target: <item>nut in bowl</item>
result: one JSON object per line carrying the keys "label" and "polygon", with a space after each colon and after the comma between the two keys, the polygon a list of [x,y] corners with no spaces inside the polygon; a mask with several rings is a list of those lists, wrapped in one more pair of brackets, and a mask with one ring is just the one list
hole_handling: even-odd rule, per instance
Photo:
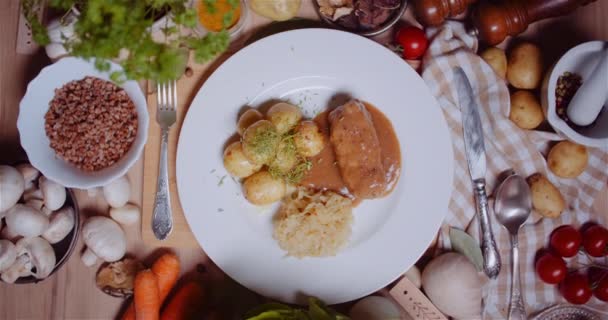
{"label": "nut in bowl", "polygon": [[117,64],[110,63],[111,69],[107,72],[96,71],[93,61],[87,61],[77,58],[67,57],[43,69],[37,77],[30,82],[25,95],[20,104],[20,111],[17,124],[22,144],[32,164],[42,172],[46,177],[67,187],[86,189],[105,185],[126,173],[139,157],[146,142],[148,127],[148,117],[146,101],[138,83],[134,81],[127,81],[119,85],[110,81],[111,72],[122,70]]}

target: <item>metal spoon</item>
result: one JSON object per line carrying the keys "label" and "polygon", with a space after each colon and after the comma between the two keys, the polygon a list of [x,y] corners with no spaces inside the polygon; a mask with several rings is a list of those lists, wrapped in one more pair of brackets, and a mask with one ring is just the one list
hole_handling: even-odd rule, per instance
{"label": "metal spoon", "polygon": [[494,207],[494,211],[497,219],[510,233],[511,250],[511,270],[512,274],[511,283],[511,295],[508,315],[508,319],[527,319],[524,303],[521,291],[519,264],[518,237],[518,231],[528,218],[531,211],[531,193],[529,187],[524,178],[516,174],[511,174],[501,183],[496,192]]}

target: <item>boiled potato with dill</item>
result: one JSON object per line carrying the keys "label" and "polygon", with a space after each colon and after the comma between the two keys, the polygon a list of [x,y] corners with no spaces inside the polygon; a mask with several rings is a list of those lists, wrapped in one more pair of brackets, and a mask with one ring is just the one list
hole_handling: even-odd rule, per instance
{"label": "boiled potato with dill", "polygon": [[306,120],[308,121],[302,121],[296,128],[294,140],[298,151],[301,155],[307,157],[311,157],[315,156],[321,152],[325,146],[326,141],[325,137],[317,125],[314,121]]}
{"label": "boiled potato with dill", "polygon": [[512,121],[519,127],[523,129],[533,129],[540,125],[544,119],[542,108],[538,100],[530,91],[520,90],[511,94],[511,102],[509,118]]}
{"label": "boiled potato with dill", "polygon": [[276,172],[275,176],[287,174],[291,169],[295,167],[298,162],[298,155],[293,136],[287,136],[283,138],[279,144],[275,158],[272,161],[269,166],[269,170],[271,173]]}
{"label": "boiled potato with dill", "polygon": [[588,162],[588,153],[586,147],[566,140],[558,143],[552,147],[548,155],[547,162],[549,169],[558,176],[564,178],[573,178],[577,177],[586,169]]}
{"label": "boiled potato with dill", "polygon": [[282,134],[286,133],[296,126],[302,118],[302,114],[299,108],[293,105],[281,102],[274,105],[268,110],[267,115],[268,120],[273,123],[276,128],[278,133]]}
{"label": "boiled potato with dill", "polygon": [[237,125],[237,131],[239,135],[243,135],[246,129],[253,124],[258,121],[263,119],[263,115],[258,110],[254,109],[249,109],[243,113],[239,118]]}
{"label": "boiled potato with dill", "polygon": [[242,139],[242,143],[244,155],[253,163],[260,165],[267,164],[275,157],[278,145],[281,139],[274,126],[269,120],[259,120],[247,128],[244,133]]}
{"label": "boiled potato with dill", "polygon": [[257,164],[251,163],[245,155],[243,151],[242,144],[239,140],[229,145],[224,152],[223,164],[229,174],[235,177],[242,178],[247,177],[258,171],[262,168],[262,164]]}
{"label": "boiled potato with dill", "polygon": [[286,183],[280,178],[274,178],[268,171],[262,170],[246,178],[243,184],[244,194],[247,200],[254,205],[265,205],[273,203],[283,198],[286,193]]}

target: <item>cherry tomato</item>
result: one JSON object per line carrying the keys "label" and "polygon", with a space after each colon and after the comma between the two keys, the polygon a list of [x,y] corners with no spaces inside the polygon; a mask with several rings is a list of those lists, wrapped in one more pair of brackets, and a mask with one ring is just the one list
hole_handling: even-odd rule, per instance
{"label": "cherry tomato", "polygon": [[608,242],[608,230],[603,227],[598,225],[594,225],[586,229],[583,233],[583,245],[586,252],[590,255],[594,257],[601,257],[605,255],[607,250]]}
{"label": "cherry tomato", "polygon": [[403,47],[403,58],[412,60],[420,58],[425,52],[428,46],[428,40],[423,30],[419,28],[412,26],[406,26],[408,27],[403,27],[397,32],[396,37],[396,42]]}
{"label": "cherry tomato", "polygon": [[560,285],[560,290],[564,298],[569,302],[573,304],[583,304],[587,302],[590,298],[592,294],[592,291],[587,280],[587,277],[579,273],[574,273],[569,275],[568,275]]}
{"label": "cherry tomato", "polygon": [[578,230],[573,227],[569,225],[563,225],[554,230],[551,235],[550,240],[550,245],[553,250],[558,254],[563,257],[572,257],[577,253],[582,241],[582,238]]}
{"label": "cherry tomato", "polygon": [[536,265],[536,271],[538,275],[545,283],[552,284],[556,284],[562,281],[566,277],[567,271],[566,265],[563,259],[554,255],[550,253],[546,253],[537,260]]}
{"label": "cherry tomato", "polygon": [[593,295],[594,294],[596,298],[600,299],[600,300],[608,302],[608,272],[605,272],[602,277],[593,291]]}

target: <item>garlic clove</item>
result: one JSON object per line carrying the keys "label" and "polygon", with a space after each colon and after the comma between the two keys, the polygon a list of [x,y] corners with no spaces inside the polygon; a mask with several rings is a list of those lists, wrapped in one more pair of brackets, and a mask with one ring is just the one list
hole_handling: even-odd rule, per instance
{"label": "garlic clove", "polygon": [[125,206],[129,200],[130,196],[130,185],[129,181],[126,176],[121,176],[123,177],[118,178],[107,185],[103,187],[103,193],[106,200],[111,207],[115,208],[119,208]]}
{"label": "garlic clove", "polygon": [[43,194],[44,203],[47,208],[53,211],[57,210],[61,208],[65,202],[67,196],[65,187],[43,176],[39,180],[39,187]]}
{"label": "garlic clove", "polygon": [[124,206],[119,208],[111,208],[109,212],[111,217],[116,221],[122,225],[127,226],[137,223],[139,221],[141,213],[139,207],[133,204],[128,204]]}

